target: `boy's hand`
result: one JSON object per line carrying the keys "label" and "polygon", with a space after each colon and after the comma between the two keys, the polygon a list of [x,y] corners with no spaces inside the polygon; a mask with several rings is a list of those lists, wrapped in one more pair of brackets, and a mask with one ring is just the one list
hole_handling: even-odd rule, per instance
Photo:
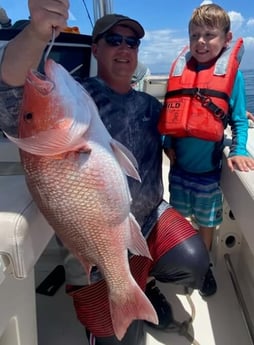
{"label": "boy's hand", "polygon": [[236,169],[247,172],[251,170],[254,170],[254,158],[250,157],[242,156],[234,156],[232,157],[228,157],[227,159],[227,163],[229,168],[232,172]]}
{"label": "boy's hand", "polygon": [[246,115],[248,119],[254,122],[254,116],[251,112],[247,111],[246,110]]}

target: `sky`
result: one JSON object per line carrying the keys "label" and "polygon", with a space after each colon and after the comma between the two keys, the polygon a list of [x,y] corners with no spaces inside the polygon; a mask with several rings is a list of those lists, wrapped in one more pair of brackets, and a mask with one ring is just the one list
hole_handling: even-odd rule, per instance
{"label": "sky", "polygon": [[[240,67],[242,70],[249,69],[254,69],[254,10],[250,0],[219,0],[216,2],[212,1],[192,0],[113,0],[113,12],[123,14],[139,21],[143,26],[145,30],[145,36],[142,41],[139,51],[139,61],[146,65],[152,73],[168,73],[171,63],[185,45],[188,44],[188,33],[187,29],[189,20],[193,10],[201,4],[214,2],[224,8],[229,14],[231,21],[231,29],[233,33],[233,38],[243,37],[244,41],[245,51]],[[90,34],[94,20],[92,0],[70,0],[70,8],[68,26],[78,26],[82,33]],[[17,19],[27,19],[29,14],[28,9],[27,0],[0,0],[0,6],[6,9],[7,13],[14,23]]]}

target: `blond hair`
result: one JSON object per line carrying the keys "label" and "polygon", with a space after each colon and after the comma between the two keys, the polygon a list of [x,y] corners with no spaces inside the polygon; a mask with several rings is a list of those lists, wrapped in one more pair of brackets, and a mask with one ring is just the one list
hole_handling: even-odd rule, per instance
{"label": "blond hair", "polygon": [[206,4],[208,5],[203,5],[195,9],[189,22],[189,31],[190,29],[190,25],[195,24],[193,25],[200,26],[207,26],[213,28],[218,28],[227,33],[230,31],[230,19],[227,13],[224,9],[219,6],[215,4]]}

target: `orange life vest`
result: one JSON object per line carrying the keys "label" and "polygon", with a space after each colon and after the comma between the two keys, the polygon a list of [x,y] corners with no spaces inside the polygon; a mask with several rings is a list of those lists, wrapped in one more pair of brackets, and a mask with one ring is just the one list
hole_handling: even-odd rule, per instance
{"label": "orange life vest", "polygon": [[244,51],[243,43],[243,39],[241,38],[236,41],[234,46],[227,48],[210,68],[198,71],[196,69],[197,65],[191,56],[187,46],[185,47],[173,64],[170,72],[164,104],[158,126],[158,128],[161,134],[168,134],[177,137],[185,137],[190,136],[212,141],[220,141],[223,137],[225,121],[229,112],[229,102],[238,68]]}

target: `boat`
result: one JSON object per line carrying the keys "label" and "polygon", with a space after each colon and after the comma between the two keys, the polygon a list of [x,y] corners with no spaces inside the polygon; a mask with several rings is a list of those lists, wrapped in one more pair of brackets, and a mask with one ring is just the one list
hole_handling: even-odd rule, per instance
{"label": "boat", "polygon": [[[58,245],[52,229],[38,210],[29,193],[26,186],[17,148],[1,133],[0,140],[0,345],[63,345],[67,344],[84,345],[88,344],[84,330],[76,318],[71,299],[65,294],[63,265],[65,253]],[[253,229],[254,201],[254,172],[245,173],[238,171],[231,173],[225,163],[231,138],[230,127],[225,132],[225,149],[221,185],[224,197],[224,221],[214,234],[212,257],[218,290],[215,295],[205,299],[201,297],[197,291],[190,291],[172,284],[157,284],[172,306],[175,322],[166,330],[156,330],[146,325],[146,345],[168,345],[172,344],[185,345],[189,344],[200,345],[254,345],[254,233]],[[63,64],[77,76],[96,74],[96,62],[91,56],[91,36],[68,32],[61,35],[56,41],[51,53],[52,58]],[[142,80],[142,90],[153,95],[163,102],[166,88],[167,76],[144,74]],[[113,11],[111,1],[94,0],[93,5],[95,19]],[[167,158],[163,158],[163,174],[165,190],[165,199],[168,200],[168,172],[170,168]],[[19,30],[0,30],[0,41],[9,41]],[[248,151],[254,157],[254,129],[249,127]],[[71,48],[72,59],[67,58]]]}

